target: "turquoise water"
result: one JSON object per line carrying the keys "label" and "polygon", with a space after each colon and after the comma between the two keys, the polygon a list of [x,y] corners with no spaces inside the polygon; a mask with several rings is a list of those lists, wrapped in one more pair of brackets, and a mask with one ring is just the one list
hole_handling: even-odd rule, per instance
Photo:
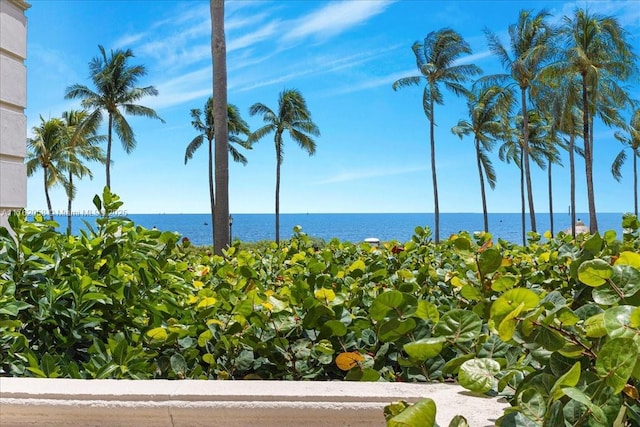
{"label": "turquoise water", "polygon": [[[376,237],[383,241],[396,240],[400,242],[408,241],[413,234],[416,226],[420,226],[433,228],[434,214],[406,213],[380,214],[310,214],[281,214],[280,223],[280,239],[288,239],[293,233],[293,228],[297,225],[301,226],[304,232],[311,236],[327,240],[335,237],[341,240],[359,242],[369,237]],[[156,227],[161,230],[176,231],[188,238],[196,245],[204,245],[211,244],[210,214],[132,214],[127,216],[137,224],[149,228]],[[274,240],[274,214],[233,214],[232,237],[245,241]],[[451,234],[463,231],[473,232],[483,230],[483,214],[473,213],[443,213],[440,218],[441,238],[446,238]],[[516,243],[521,243],[521,215],[514,213],[489,213],[489,229],[494,236]],[[598,213],[599,229],[603,231],[613,229],[621,236],[621,213]],[[554,232],[570,228],[570,217],[565,213],[554,215]],[[536,217],[538,232],[542,233],[549,229],[549,214],[538,214]],[[93,224],[97,217],[73,217],[74,235],[84,226],[83,219]],[[63,231],[66,226],[66,217],[56,217]],[[588,223],[588,214],[580,212],[577,217]],[[527,230],[531,229],[527,222]]]}

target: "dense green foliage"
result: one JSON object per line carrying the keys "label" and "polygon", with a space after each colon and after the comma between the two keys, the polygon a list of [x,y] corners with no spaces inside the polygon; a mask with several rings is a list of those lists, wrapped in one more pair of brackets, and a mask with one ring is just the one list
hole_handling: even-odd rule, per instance
{"label": "dense green foliage", "polygon": [[562,233],[545,238],[532,232],[526,248],[503,241],[493,242],[488,233],[454,235],[436,247],[428,230],[418,226],[412,239],[402,245],[392,242],[376,247],[333,240],[320,247],[299,229],[287,245],[243,250],[238,242],[221,256],[191,246],[174,233],[143,229],[126,219],[109,217],[122,203],[106,189],[102,199],[93,200],[106,216],[97,220],[97,228],[74,238],[54,231],[56,224],[38,217],[31,223],[18,214],[9,218],[16,238],[0,228],[0,376],[96,378],[160,378],[397,381],[439,381],[453,378],[472,392],[507,396],[514,405],[500,421],[504,425],[624,425],[624,420],[640,422],[638,396],[640,329],[640,240],[636,216],[624,216],[624,235],[619,240],[613,231],[575,239]]}

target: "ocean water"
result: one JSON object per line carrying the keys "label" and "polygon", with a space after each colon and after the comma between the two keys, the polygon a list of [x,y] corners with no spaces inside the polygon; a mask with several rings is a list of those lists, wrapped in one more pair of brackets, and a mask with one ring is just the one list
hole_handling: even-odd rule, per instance
{"label": "ocean water", "polygon": [[[378,238],[382,241],[395,240],[402,243],[410,240],[416,226],[429,227],[433,230],[434,215],[429,213],[319,214],[310,213],[306,214],[280,214],[280,239],[289,239],[293,234],[293,228],[299,224],[307,235],[327,240],[334,238],[355,243],[370,237]],[[126,217],[146,228],[157,228],[164,231],[176,231],[196,245],[212,245],[210,214],[131,214]],[[274,240],[275,218],[274,214],[233,214],[232,238],[250,242],[265,240]],[[481,231],[483,227],[483,216],[479,213],[443,213],[440,218],[441,240],[461,231]],[[491,213],[489,217],[489,230],[495,238],[500,238],[516,243],[521,243],[521,213]],[[600,231],[615,230],[621,239],[622,234],[621,223],[622,213],[602,213],[597,216]],[[570,218],[568,214],[554,214],[554,231],[567,230],[570,226]],[[84,221],[94,225],[96,217],[82,217],[74,216],[73,221],[73,233],[77,234],[81,228],[85,228]],[[542,234],[549,229],[549,214],[536,214],[538,232]],[[56,217],[62,231],[66,229],[67,217]],[[587,223],[589,214],[581,213],[575,216]],[[526,229],[530,230],[528,215]]]}

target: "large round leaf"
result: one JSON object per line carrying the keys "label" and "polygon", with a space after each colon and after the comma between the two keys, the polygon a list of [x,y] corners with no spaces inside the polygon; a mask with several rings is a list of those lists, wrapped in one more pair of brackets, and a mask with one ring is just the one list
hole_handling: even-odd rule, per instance
{"label": "large round leaf", "polygon": [[633,267],[640,270],[640,254],[634,252],[628,251],[623,251],[619,256],[614,265],[628,265]]}
{"label": "large round leaf", "polygon": [[400,307],[403,303],[404,297],[403,293],[392,289],[391,291],[385,292],[379,295],[373,302],[370,308],[370,315],[373,320],[379,321],[384,319],[388,313]]}
{"label": "large round leaf", "polygon": [[612,269],[613,272],[608,286],[601,286],[593,290],[592,295],[595,302],[602,305],[613,305],[619,303],[621,299],[630,297],[637,293],[640,289],[640,271],[635,268],[628,265],[615,265]]}
{"label": "large round leaf", "polygon": [[423,361],[437,356],[441,351],[443,347],[443,343],[446,339],[443,337],[434,337],[432,338],[428,338],[408,343],[403,346],[404,351],[413,359]]}
{"label": "large round leaf", "polygon": [[499,250],[495,248],[490,248],[483,251],[480,255],[478,259],[478,267],[480,272],[483,276],[487,274],[493,273],[499,269],[502,263],[502,256]]}
{"label": "large round leaf", "polygon": [[435,426],[436,406],[435,402],[429,398],[423,398],[414,404],[408,407],[398,414],[387,420],[386,427],[431,427]]}
{"label": "large round leaf", "polygon": [[444,314],[434,328],[434,335],[451,339],[458,341],[471,341],[479,336],[482,328],[482,321],[478,315],[474,312],[460,309],[455,309],[449,311]]}
{"label": "large round leaf", "polygon": [[638,329],[631,326],[631,315],[637,307],[625,305],[612,308],[605,311],[604,318],[604,324],[608,335],[612,338],[633,338],[638,333]]}
{"label": "large round leaf", "polygon": [[490,315],[494,320],[500,321],[507,315],[517,309],[522,304],[521,312],[525,312],[534,308],[537,306],[540,300],[538,295],[534,291],[524,288],[515,288],[507,291],[498,298],[491,306]]}
{"label": "large round leaf", "polygon": [[624,388],[631,375],[637,360],[638,351],[633,339],[629,338],[615,338],[605,343],[598,354],[596,361],[596,372],[604,379],[606,384],[613,388],[614,393],[620,393]]}
{"label": "large round leaf", "polygon": [[581,264],[578,269],[578,277],[581,282],[588,286],[595,287],[601,286],[607,282],[605,281],[612,276],[612,268],[610,264],[601,259],[594,259],[592,260],[586,261]]}
{"label": "large round leaf", "polygon": [[383,342],[392,342],[406,335],[416,327],[416,321],[412,318],[402,320],[394,319],[381,323],[378,332],[378,338]]}
{"label": "large round leaf", "polygon": [[495,375],[500,372],[500,366],[498,362],[492,359],[486,358],[480,359],[472,359],[465,362],[460,366],[458,377],[459,384],[467,389],[477,393],[485,393],[492,389],[496,382]]}

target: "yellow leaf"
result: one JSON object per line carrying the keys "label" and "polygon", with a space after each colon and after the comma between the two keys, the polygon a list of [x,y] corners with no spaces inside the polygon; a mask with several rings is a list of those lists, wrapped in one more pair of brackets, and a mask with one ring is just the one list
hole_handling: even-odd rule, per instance
{"label": "yellow leaf", "polygon": [[637,269],[640,269],[640,254],[634,252],[628,251],[623,251],[620,255],[616,261],[615,260],[615,265],[628,265]]}
{"label": "yellow leaf", "polygon": [[364,261],[362,260],[356,260],[350,265],[349,270],[351,272],[356,271],[354,270],[359,270],[363,272],[364,272],[366,267]]}
{"label": "yellow leaf", "polygon": [[201,281],[197,280],[196,279],[193,283],[194,288],[198,289],[202,289],[204,285],[205,284]]}
{"label": "yellow leaf", "polygon": [[188,299],[188,303],[190,304],[194,304],[198,301],[198,297],[193,295],[190,295]]}
{"label": "yellow leaf", "polygon": [[364,358],[360,353],[356,352],[344,352],[337,355],[336,360],[336,364],[338,368],[344,371],[347,371],[358,365]]}
{"label": "yellow leaf", "polygon": [[261,305],[269,311],[272,311],[274,306],[271,303],[267,302],[262,302]]}
{"label": "yellow leaf", "polygon": [[501,266],[504,267],[508,267],[512,265],[512,260],[510,258],[506,258],[506,257],[502,259]]}
{"label": "yellow leaf", "polygon": [[162,341],[166,340],[166,339],[168,335],[166,330],[162,327],[157,327],[152,329],[147,332],[147,335],[154,340]]}
{"label": "yellow leaf", "polygon": [[453,277],[451,280],[451,284],[456,287],[460,287],[464,286],[465,282],[463,282],[460,278],[456,277]]}
{"label": "yellow leaf", "polygon": [[207,319],[206,325],[215,324],[219,325],[220,326],[224,326],[224,323],[218,319],[209,319],[208,321]]}
{"label": "yellow leaf", "polygon": [[215,304],[217,300],[213,297],[207,297],[205,298],[204,298],[198,303],[197,308],[206,308],[215,305]]}
{"label": "yellow leaf", "polygon": [[330,289],[322,288],[317,290],[316,290],[314,294],[316,298],[322,301],[330,302],[334,300],[336,296],[334,291]]}

